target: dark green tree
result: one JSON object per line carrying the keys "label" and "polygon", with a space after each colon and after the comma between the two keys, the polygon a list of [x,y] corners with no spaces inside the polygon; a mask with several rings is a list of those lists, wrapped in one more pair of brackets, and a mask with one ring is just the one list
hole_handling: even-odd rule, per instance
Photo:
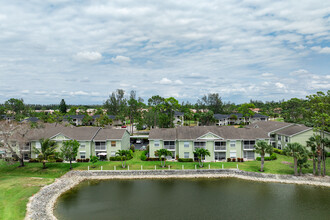
{"label": "dark green tree", "polygon": [[265,141],[257,141],[254,147],[255,148],[255,152],[260,154],[261,158],[261,166],[260,171],[263,172],[264,172],[263,167],[264,169],[264,158],[266,153],[267,153],[271,154],[273,151],[273,147],[270,145]]}
{"label": "dark green tree", "polygon": [[79,147],[80,145],[78,141],[76,140],[70,140],[66,141],[63,141],[61,149],[60,149],[62,157],[66,160],[69,160],[70,162],[70,169],[72,169],[72,161],[75,160],[76,156],[77,156]]}
{"label": "dark green tree", "polygon": [[62,99],[59,105],[59,109],[60,113],[65,114],[67,113],[67,106],[64,100],[65,99]]}
{"label": "dark green tree", "polygon": [[[168,156],[172,156],[171,150],[170,152],[168,149],[162,149],[164,148],[157,150],[155,153],[156,156],[158,156],[161,162],[161,167],[163,167],[163,168],[167,165],[165,164],[166,162],[166,157]],[[164,165],[163,163],[164,161]]]}
{"label": "dark green tree", "polygon": [[249,119],[253,116],[254,116],[255,113],[251,110],[251,108],[255,108],[255,105],[251,103],[244,103],[246,104],[242,104],[238,109],[238,112],[242,114],[245,119],[245,123],[248,124],[249,124]]}
{"label": "dark green tree", "polygon": [[46,161],[47,161],[49,156],[54,155],[56,151],[57,145],[56,141],[55,141],[48,139],[40,139],[41,148],[40,149],[36,148],[34,148],[34,153],[38,155],[38,159],[39,158],[42,160],[43,164],[43,169],[46,169]]}
{"label": "dark green tree", "polygon": [[196,148],[194,152],[193,153],[198,157],[199,163],[199,167],[201,168],[203,167],[203,163],[202,158],[206,156],[210,156],[210,153],[208,149],[200,148]]}

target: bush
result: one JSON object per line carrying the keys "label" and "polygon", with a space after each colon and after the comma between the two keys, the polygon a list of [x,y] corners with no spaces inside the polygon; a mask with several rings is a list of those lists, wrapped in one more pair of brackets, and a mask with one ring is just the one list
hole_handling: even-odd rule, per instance
{"label": "bush", "polygon": [[178,158],[178,162],[193,162],[195,161],[191,158]]}
{"label": "bush", "polygon": [[[109,160],[112,161],[122,161],[122,157],[120,156],[115,156],[113,157],[109,157]],[[133,157],[130,155],[129,154],[126,158],[126,160],[131,160]]]}
{"label": "bush", "polygon": [[236,162],[236,158],[232,158],[232,162]]}
{"label": "bush", "polygon": [[276,160],[277,158],[276,154],[274,152],[272,155],[271,153],[270,159],[272,160]]}
{"label": "bush", "polygon": [[130,147],[130,151],[131,149],[134,153],[135,151],[135,146],[132,144]]}
{"label": "bush", "polygon": [[326,157],[330,157],[330,152],[327,152],[326,155]]}
{"label": "bush", "polygon": [[284,154],[283,150],[277,149],[278,148],[273,148],[273,151],[278,154],[284,155]]}
{"label": "bush", "polygon": [[148,157],[146,161],[159,161],[159,158],[152,158]]}
{"label": "bush", "polygon": [[147,156],[145,155],[149,152],[147,151],[143,151],[143,152],[140,158],[142,161],[146,161],[147,160]]}
{"label": "bush", "polygon": [[[63,159],[59,158],[58,159],[57,157],[56,162],[63,162]],[[89,159],[88,158],[88,160],[89,160]]]}
{"label": "bush", "polygon": [[40,161],[36,158],[30,158],[29,161],[29,163],[36,163]]}
{"label": "bush", "polygon": [[243,162],[245,160],[242,158],[237,158],[237,162]]}
{"label": "bush", "polygon": [[227,162],[231,162],[231,158],[227,158]]}

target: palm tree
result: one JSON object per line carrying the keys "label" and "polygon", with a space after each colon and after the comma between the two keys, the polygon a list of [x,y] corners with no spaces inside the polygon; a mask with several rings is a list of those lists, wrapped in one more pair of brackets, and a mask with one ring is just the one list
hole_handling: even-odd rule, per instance
{"label": "palm tree", "polygon": [[255,152],[260,154],[261,158],[261,166],[260,171],[263,172],[264,172],[263,167],[264,169],[264,158],[266,153],[267,153],[271,154],[273,151],[273,147],[266,142],[267,141],[259,140],[261,141],[257,141],[255,145],[254,144]]}
{"label": "palm tree", "polygon": [[317,158],[316,160],[318,153],[317,155],[317,150],[316,150],[318,145],[317,141],[318,139],[315,134],[311,137],[310,137],[308,141],[306,143],[308,148],[309,147],[311,149],[310,154],[310,156],[313,161],[313,175],[316,175],[316,164]]}
{"label": "palm tree", "polygon": [[49,156],[54,155],[57,147],[57,143],[55,141],[48,139],[40,139],[41,147],[40,149],[34,147],[34,151],[36,155],[37,154],[40,159],[41,157],[43,164],[43,169],[46,169],[46,165],[45,164]]}
{"label": "palm tree", "polygon": [[[170,152],[168,149],[160,149],[156,151],[156,156],[157,154],[161,162],[161,166],[164,167],[165,167],[166,159],[167,156],[172,156],[171,150]],[[164,161],[164,166],[162,162]]]}
{"label": "palm tree", "polygon": [[307,168],[309,167],[308,160],[309,151],[305,148],[307,147],[301,147],[297,155],[297,164],[299,168],[299,175],[302,175],[302,168]]}
{"label": "palm tree", "polygon": [[297,165],[298,157],[300,157],[300,153],[302,150],[303,146],[301,144],[294,142],[296,143],[288,143],[288,144],[283,150],[288,156],[292,156],[294,159],[294,175],[297,176],[298,174],[297,169]]}
{"label": "palm tree", "polygon": [[129,150],[119,150],[116,152],[116,156],[117,155],[121,157],[122,164],[122,168],[125,168],[126,166],[126,159],[129,154],[130,154]]}
{"label": "palm tree", "polygon": [[193,153],[198,157],[199,163],[199,167],[202,168],[203,166],[202,157],[205,156],[210,156],[210,153],[208,149],[200,148],[196,148],[194,152]]}

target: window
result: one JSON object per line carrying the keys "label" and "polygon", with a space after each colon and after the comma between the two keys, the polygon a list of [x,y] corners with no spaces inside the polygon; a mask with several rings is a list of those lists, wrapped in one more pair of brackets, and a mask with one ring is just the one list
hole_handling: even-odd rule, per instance
{"label": "window", "polygon": [[185,148],[189,148],[190,145],[189,142],[184,142],[184,146]]}
{"label": "window", "polygon": [[28,143],[26,143],[23,150],[28,151],[30,150],[30,144]]}
{"label": "window", "polygon": [[231,151],[230,154],[230,158],[236,158],[236,151]]}
{"label": "window", "polygon": [[115,157],[116,155],[116,151],[111,151],[111,157]]}
{"label": "window", "polygon": [[278,135],[278,140],[281,141],[281,135]]}
{"label": "window", "polygon": [[173,149],[171,150],[175,149],[175,141],[164,141],[164,148],[167,149]]}
{"label": "window", "polygon": [[80,147],[80,149],[85,150],[85,144],[81,144]]}
{"label": "window", "polygon": [[197,148],[205,148],[206,144],[206,142],[194,142],[194,146],[195,150]]}
{"label": "window", "polygon": [[184,158],[189,158],[189,152],[184,152]]}
{"label": "window", "polygon": [[116,141],[111,141],[111,147],[116,147]]}
{"label": "window", "polygon": [[105,142],[95,142],[95,150],[98,151],[102,150],[102,151],[106,150],[106,147]]}
{"label": "window", "polygon": [[237,141],[233,140],[231,141],[230,142],[230,147],[235,148],[236,146],[236,142]]}
{"label": "window", "polygon": [[160,141],[158,140],[156,141],[154,141],[154,147],[159,147],[160,145]]}
{"label": "window", "polygon": [[282,149],[281,144],[282,143],[278,143],[278,149]]}
{"label": "window", "polygon": [[215,150],[226,150],[226,142],[216,142],[214,143],[215,147]]}
{"label": "window", "polygon": [[29,160],[29,154],[25,154],[23,155],[24,159],[23,157],[24,160]]}
{"label": "window", "polygon": [[41,143],[40,142],[36,142],[36,148],[41,148]]}
{"label": "window", "polygon": [[244,158],[246,159],[250,159],[254,160],[255,159],[254,155],[256,154],[252,151],[244,151]]}
{"label": "window", "polygon": [[289,142],[289,137],[285,137],[285,142]]}
{"label": "window", "polygon": [[85,159],[86,157],[86,153],[84,152],[80,152],[80,159]]}
{"label": "window", "polygon": [[225,160],[226,158],[226,152],[215,152],[215,160]]}
{"label": "window", "polygon": [[243,142],[243,149],[254,149],[255,141],[256,140],[247,140]]}

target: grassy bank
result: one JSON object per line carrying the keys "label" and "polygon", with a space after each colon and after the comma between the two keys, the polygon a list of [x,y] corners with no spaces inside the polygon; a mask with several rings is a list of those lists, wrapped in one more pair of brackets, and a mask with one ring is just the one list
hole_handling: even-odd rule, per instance
{"label": "grassy bank", "polygon": [[[41,163],[26,163],[25,167],[18,168],[18,164],[7,165],[7,163],[0,161],[0,219],[24,219],[26,206],[29,197],[38,192],[41,187],[54,181],[54,179],[59,177],[69,171],[69,164],[61,163],[47,163],[47,169],[43,170]],[[293,174],[293,158],[281,155],[277,155],[278,159],[274,161],[265,161],[265,173],[284,174]],[[225,169],[234,168],[238,165],[239,169],[246,171],[258,172],[260,168],[260,161],[250,161],[241,163],[229,162],[204,163],[204,169],[208,169],[209,164],[211,169],[221,169],[223,164]],[[140,170],[141,166],[145,169],[158,169],[169,169],[167,168],[160,168],[160,161],[141,161],[140,158],[142,152],[139,151],[134,153],[134,158],[126,163],[129,165],[130,170]],[[76,163],[72,165],[75,170],[87,170],[89,165],[91,170],[95,169],[100,170],[102,165],[104,170],[112,170],[116,167],[117,170],[121,170],[121,161],[100,161],[95,164],[96,168],[92,168],[92,163]],[[166,165],[169,165],[171,169],[182,169],[183,165],[185,169],[195,169],[195,164],[199,170],[197,162],[186,163],[174,162],[166,162]],[[327,168],[327,175],[330,175],[330,159],[326,160]],[[310,168],[303,170],[303,173],[312,173],[312,164],[310,160]]]}

